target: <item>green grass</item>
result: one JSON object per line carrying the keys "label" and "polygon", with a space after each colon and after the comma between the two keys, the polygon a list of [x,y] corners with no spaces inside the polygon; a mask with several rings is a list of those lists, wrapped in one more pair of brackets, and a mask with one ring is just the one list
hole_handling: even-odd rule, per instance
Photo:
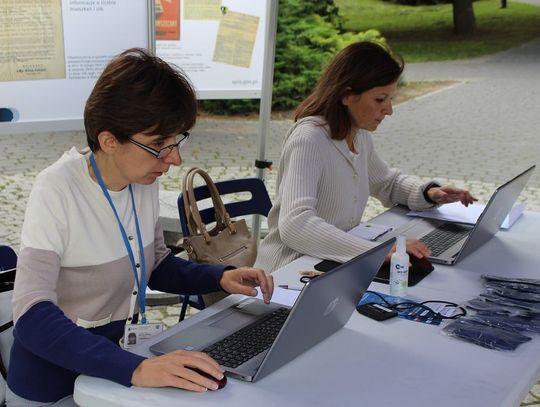
{"label": "green grass", "polygon": [[517,46],[540,36],[540,7],[521,3],[509,2],[507,9],[500,9],[500,0],[479,0],[472,3],[477,25],[477,32],[469,36],[456,36],[453,32],[453,11],[451,4],[431,6],[403,6],[380,0],[335,0],[345,21],[345,30],[356,32],[377,28],[395,51],[403,56],[406,62],[415,62],[462,59],[494,53]]}

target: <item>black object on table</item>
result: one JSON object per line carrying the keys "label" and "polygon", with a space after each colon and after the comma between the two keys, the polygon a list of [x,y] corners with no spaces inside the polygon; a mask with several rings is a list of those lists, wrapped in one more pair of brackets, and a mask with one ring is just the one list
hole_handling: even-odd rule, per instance
{"label": "black object on table", "polygon": [[[408,286],[414,286],[431,272],[434,268],[431,262],[425,258],[420,259],[413,256],[410,256],[411,265],[409,269],[409,277]],[[380,268],[374,280],[374,281],[386,284],[389,284],[389,263],[385,262]],[[323,260],[314,266],[315,270],[325,272],[333,269],[342,264],[338,262],[327,260]]]}

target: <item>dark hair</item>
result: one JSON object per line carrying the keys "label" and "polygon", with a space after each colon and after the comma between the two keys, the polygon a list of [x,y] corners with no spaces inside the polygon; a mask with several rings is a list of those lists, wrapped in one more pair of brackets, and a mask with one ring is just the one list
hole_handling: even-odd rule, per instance
{"label": "dark hair", "polygon": [[180,68],[170,64],[142,49],[131,48],[112,59],[98,79],[86,103],[84,114],[84,123],[89,147],[93,152],[100,149],[98,135],[103,131],[110,131],[122,144],[135,133],[156,134],[166,136],[187,131],[192,128],[196,120],[197,103],[194,89],[189,80]]}
{"label": "dark hair", "polygon": [[300,104],[295,113],[295,121],[308,116],[323,116],[330,129],[331,138],[339,140],[345,139],[352,129],[352,123],[347,108],[342,104],[342,99],[348,91],[359,94],[375,87],[385,86],[395,82],[399,79],[404,67],[404,61],[398,56],[393,56],[390,51],[375,43],[369,42],[358,42],[350,45],[339,52],[330,63],[309,96]]}

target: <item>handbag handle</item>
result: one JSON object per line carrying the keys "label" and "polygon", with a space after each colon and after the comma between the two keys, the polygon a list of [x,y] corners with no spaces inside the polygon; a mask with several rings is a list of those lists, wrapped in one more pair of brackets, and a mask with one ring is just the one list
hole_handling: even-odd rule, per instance
{"label": "handbag handle", "polygon": [[190,168],[184,176],[182,184],[183,203],[184,209],[188,230],[189,235],[193,235],[197,233],[197,227],[194,222],[190,207],[190,201],[188,193],[188,181],[190,173],[196,168]]}
{"label": "handbag handle", "polygon": [[195,167],[190,169],[186,175],[184,185],[184,191],[188,204],[189,213],[185,213],[190,219],[191,230],[189,230],[191,235],[196,234],[200,231],[206,230],[205,226],[202,222],[194,194],[194,177],[198,172],[204,180],[208,187],[215,211],[215,216],[218,229],[223,230],[224,229],[222,212],[221,208],[222,204],[219,194],[213,182],[208,174],[203,170]]}
{"label": "handbag handle", "polygon": [[207,242],[211,239],[200,216],[194,193],[194,179],[197,174],[201,176],[208,187],[215,211],[215,216],[218,230],[222,230],[226,227],[228,228],[230,233],[232,234],[236,233],[236,229],[229,216],[221,199],[221,197],[213,181],[206,171],[199,168],[191,168],[186,177],[186,182],[185,184],[187,196],[189,204],[191,227],[190,234],[196,234],[199,230]]}
{"label": "handbag handle", "polygon": [[199,233],[203,236],[206,242],[210,242],[210,236],[205,225],[202,221],[194,193],[194,179],[197,174],[201,176],[208,187],[214,208],[217,226],[220,231],[227,228],[231,234],[236,233],[236,229],[230,218],[229,214],[226,210],[217,188],[208,173],[200,168],[194,167],[189,170],[184,177],[182,190],[184,198],[184,207],[188,228],[190,235],[195,235]]}
{"label": "handbag handle", "polygon": [[[195,168],[189,175],[188,187],[189,187],[188,193],[190,196],[190,204],[192,204],[196,214],[200,216],[194,194],[194,188],[193,181],[196,175],[199,174],[207,184],[214,207],[216,220],[219,230],[223,230],[226,226],[232,234],[236,232],[234,224],[232,222],[219,193],[212,179],[207,172],[199,168]],[[202,225],[202,220],[200,222]]]}
{"label": "handbag handle", "polygon": [[[189,190],[193,191],[193,172],[198,169],[194,167],[189,169],[185,175],[183,181],[182,190],[184,198],[184,210],[187,222],[189,235],[203,234],[203,236],[207,235],[206,229],[201,220],[196,203],[191,202],[196,200],[190,197]],[[195,218],[194,212],[197,212],[198,218],[198,223]]]}

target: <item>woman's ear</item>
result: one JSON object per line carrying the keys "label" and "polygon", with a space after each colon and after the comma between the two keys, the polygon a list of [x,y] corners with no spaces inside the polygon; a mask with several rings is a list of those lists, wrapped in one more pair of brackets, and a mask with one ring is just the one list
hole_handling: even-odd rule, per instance
{"label": "woman's ear", "polygon": [[100,147],[100,148],[104,153],[108,154],[113,153],[116,149],[119,143],[115,136],[113,134],[108,131],[103,131],[98,134],[98,139]]}
{"label": "woman's ear", "polygon": [[344,106],[349,106],[349,105],[351,101],[351,96],[353,96],[355,94],[351,91],[353,90],[349,87],[347,87],[342,96],[341,101]]}

